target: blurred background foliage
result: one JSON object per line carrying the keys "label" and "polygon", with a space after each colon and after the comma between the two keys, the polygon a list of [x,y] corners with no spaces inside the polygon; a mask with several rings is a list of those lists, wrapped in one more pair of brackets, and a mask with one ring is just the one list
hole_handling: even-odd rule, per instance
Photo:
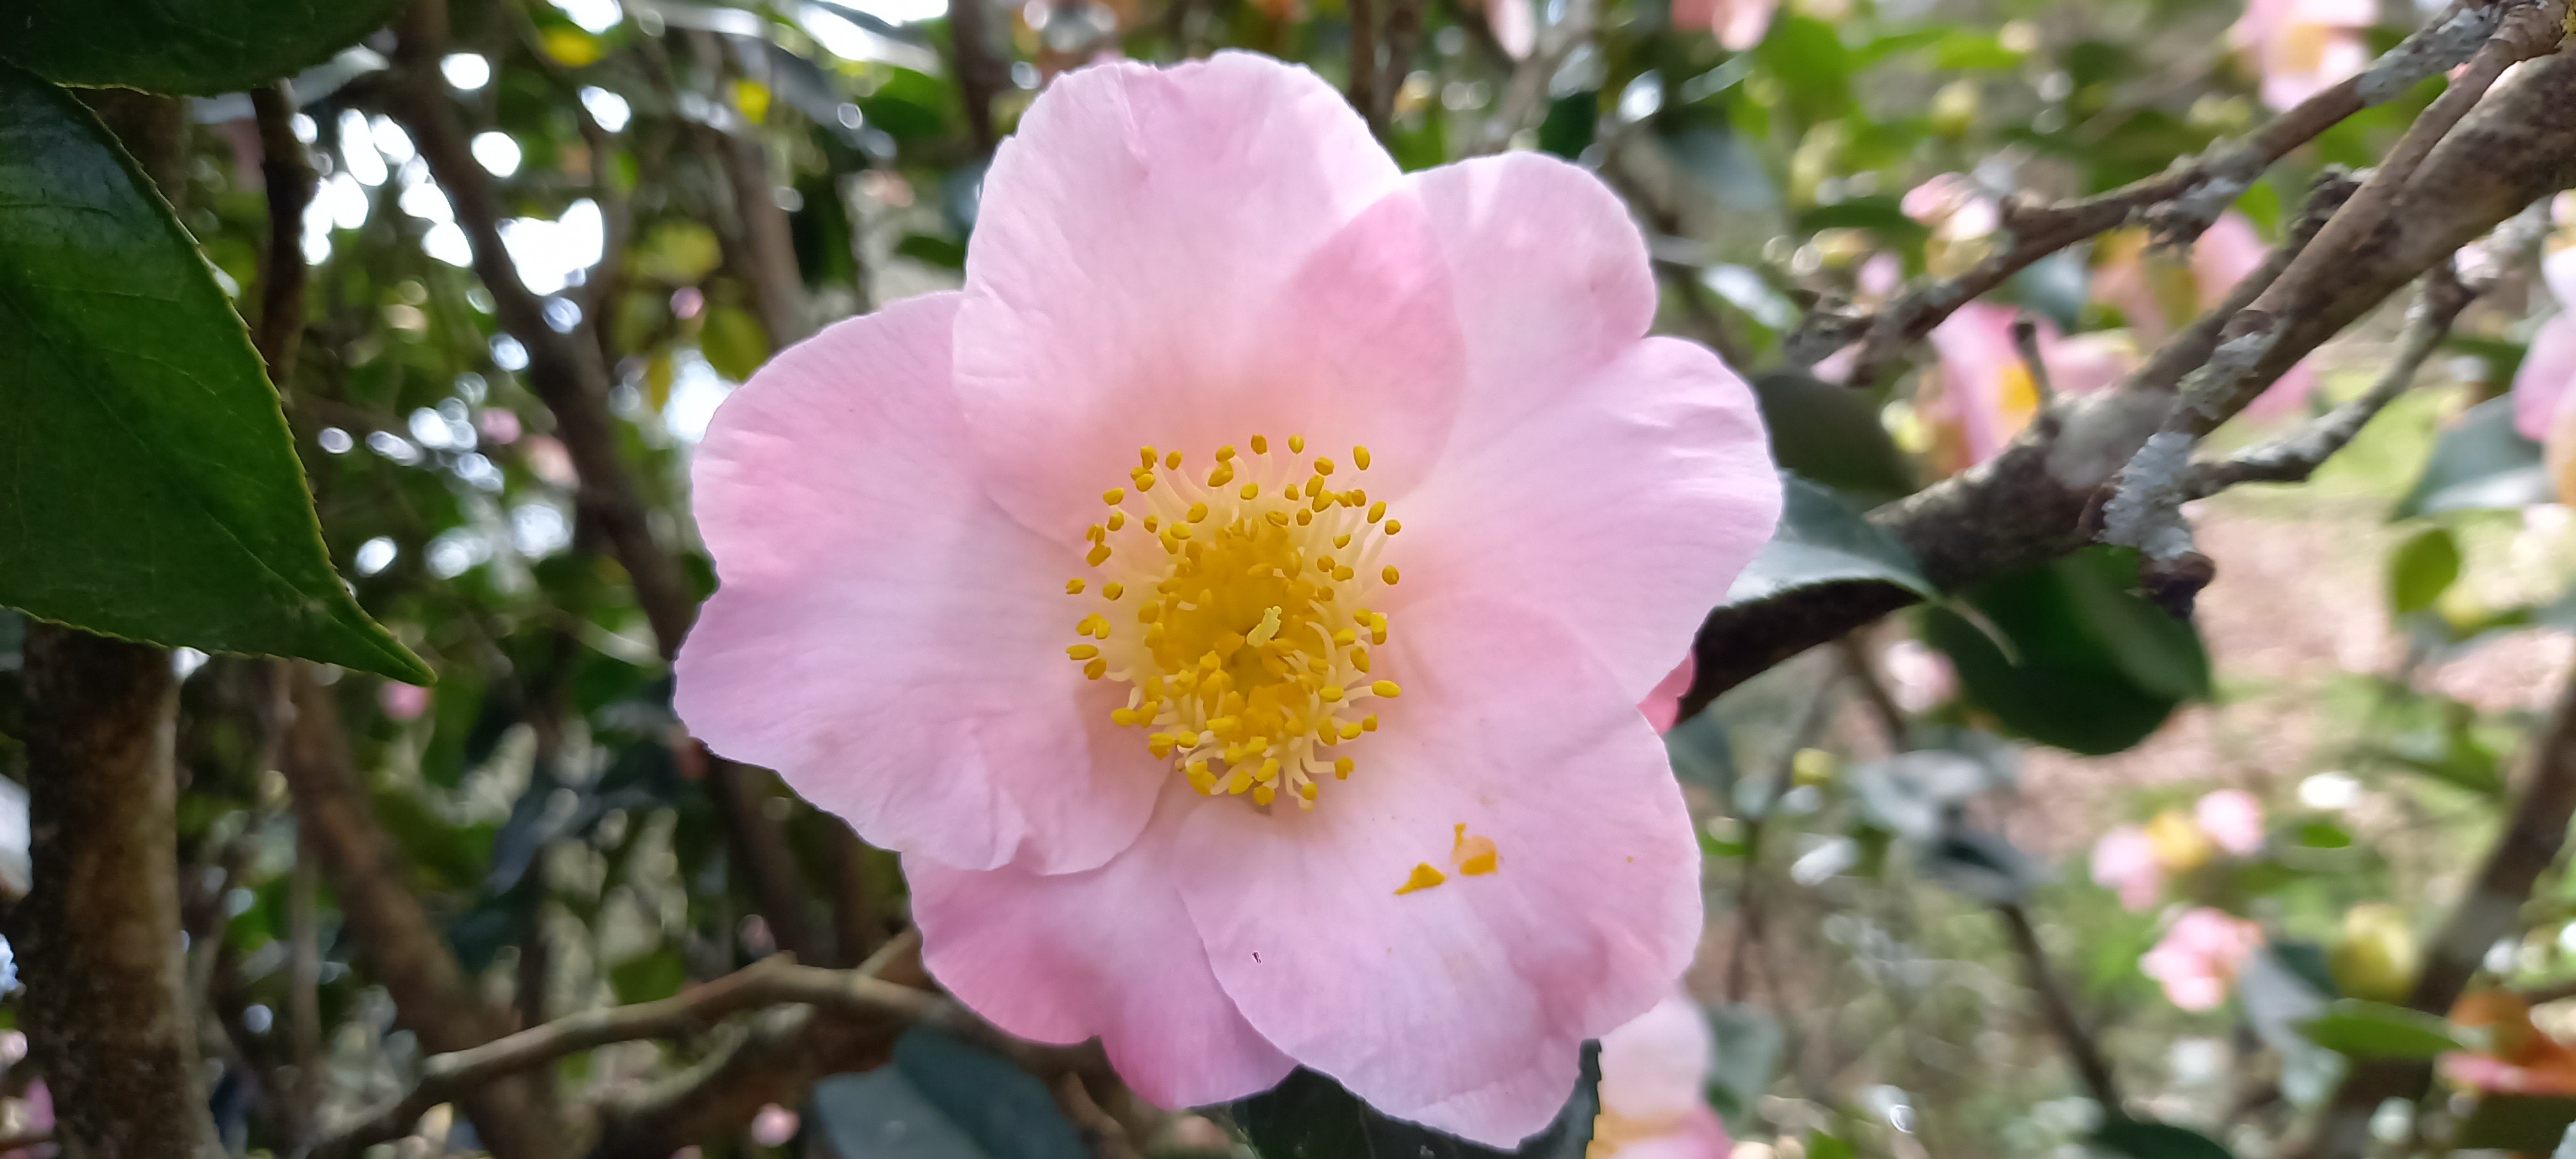
{"label": "blurred background foliage", "polygon": [[[2576,531],[2498,401],[2549,299],[2520,280],[2471,312],[2431,374],[2310,485],[2222,495],[2203,514],[2223,569],[2193,624],[2133,593],[2134,561],[2103,548],[1953,595],[1743,684],[1668,736],[1708,850],[1709,943],[1691,978],[1720,1043],[1710,1091],[1745,1159],[2078,1154],[2087,1141],[2138,1156],[2270,1155],[2353,1051],[2430,1051],[2366,999],[2384,1000],[2485,838],[2576,609],[2566,584]],[[672,715],[662,649],[530,374],[526,337],[504,331],[452,202],[397,112],[381,33],[296,76],[294,128],[319,172],[297,243],[311,270],[301,361],[282,389],[331,557],[365,609],[438,671],[433,689],[335,670],[329,683],[364,799],[398,848],[401,875],[478,994],[519,1024],[667,996],[785,948],[814,963],[855,965],[905,926],[898,867],[765,777],[728,798]],[[1376,10],[1391,66],[1360,86],[1395,158],[1412,170],[1499,148],[1541,148],[1594,168],[1632,203],[1665,290],[1661,327],[1711,343],[1754,383],[1799,496],[1768,583],[1805,583],[1831,570],[1910,583],[1911,563],[1853,516],[1958,468],[1967,366],[1934,355],[1859,387],[1792,357],[1783,340],[1811,306],[1882,301],[1896,279],[1955,273],[1995,245],[1992,204],[2011,191],[2078,196],[2153,174],[2264,117],[2267,67],[2236,37],[2237,0],[1791,0],[1776,7],[1635,0],[1398,0]],[[453,0],[439,74],[500,203],[509,255],[551,329],[591,348],[612,376],[613,436],[660,538],[701,595],[714,581],[686,516],[686,461],[717,403],[772,352],[834,319],[959,281],[984,161],[1048,77],[1104,56],[1166,61],[1232,47],[1277,54],[1349,85],[1354,0],[779,0]],[[180,832],[191,982],[204,998],[220,1128],[235,1149],[286,1153],[305,1098],[327,1123],[398,1096],[425,1055],[298,835],[270,728],[270,665],[183,651]],[[1063,1128],[1048,1087],[953,1041],[908,1038],[869,1069],[751,1103],[691,1143],[709,1154],[1053,1156],[1077,1134],[950,1122],[1013,1107]],[[231,294],[259,285],[270,202],[248,96],[194,97],[176,208]],[[1997,295],[2070,336],[2147,345],[2169,322],[2126,314],[2102,276],[2137,246],[2112,238],[2035,263]],[[2338,124],[2246,190],[2235,206],[2256,236],[2273,239],[2320,170],[2369,164],[2440,88],[2438,80]],[[2019,913],[2139,1108],[2198,1133],[2110,1132],[2044,1021],[2012,940]],[[694,1040],[624,1043],[569,1058],[545,1075],[547,1097],[573,1108],[637,1096],[717,1050]],[[2576,978],[2576,885],[2555,882],[2491,967],[2539,990]],[[2319,387],[2227,443],[2356,393],[2387,356],[2394,319],[2371,319],[2319,355]],[[2389,1140],[2448,1140],[2484,1106],[2473,1084],[2373,1126]],[[1152,1118],[1136,1153],[1220,1153],[1239,1145],[1201,1118]],[[2377,52],[2430,14],[2396,2],[2314,36]],[[2159,877],[2124,907],[2122,862],[2090,850],[2122,823],[2139,823]],[[2243,947],[2174,944],[2181,914],[2205,907],[2251,927]],[[474,1149],[473,1133],[442,1109],[396,1146],[403,1155]],[[2259,805],[2250,842],[2194,811],[2221,788]],[[0,734],[23,732],[15,662],[0,663]],[[0,612],[0,656],[14,660],[22,627]],[[23,753],[0,738],[0,771],[23,781]],[[886,1122],[946,1123],[894,1142]],[[2518,1113],[2576,1118],[2565,1098]]]}

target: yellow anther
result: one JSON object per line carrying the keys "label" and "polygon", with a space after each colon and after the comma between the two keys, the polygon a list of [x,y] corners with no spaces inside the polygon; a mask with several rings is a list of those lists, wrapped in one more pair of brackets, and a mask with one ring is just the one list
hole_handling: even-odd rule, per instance
{"label": "yellow anther", "polygon": [[1132,477],[1139,492],[1146,492],[1152,490],[1157,478],[1150,472],[1141,471],[1136,473]]}
{"label": "yellow anther", "polygon": [[1187,511],[1187,521],[1194,524],[1204,522],[1209,514],[1209,509],[1206,503],[1193,501]]}
{"label": "yellow anther", "polygon": [[1260,434],[1253,434],[1248,441],[1251,450],[1256,454],[1266,454],[1268,449],[1268,442],[1265,436]]}
{"label": "yellow anther", "polygon": [[1335,502],[1335,496],[1328,491],[1314,491],[1308,507],[1313,512],[1320,513]]}
{"label": "yellow anther", "polygon": [[1082,577],[1075,577],[1068,580],[1065,586],[1066,594],[1080,594],[1085,590],[1086,582]]}
{"label": "yellow anther", "polygon": [[1356,642],[1356,634],[1353,629],[1345,628],[1333,632],[1332,639],[1337,645],[1348,646]]}
{"label": "yellow anther", "polygon": [[1106,521],[1106,526],[1108,530],[1113,532],[1122,529],[1126,521],[1126,517],[1124,511],[1113,511]]}
{"label": "yellow anther", "polygon": [[1256,780],[1266,784],[1275,780],[1280,770],[1280,761],[1275,757],[1265,758],[1255,773]]}
{"label": "yellow anther", "polygon": [[1097,646],[1085,643],[1072,645],[1066,649],[1069,658],[1079,661],[1092,659],[1100,654]]}
{"label": "yellow anther", "polygon": [[1256,805],[1266,806],[1272,803],[1276,796],[1276,788],[1267,782],[1256,784],[1251,793],[1252,798]]}
{"label": "yellow anther", "polygon": [[1189,762],[1185,769],[1185,774],[1192,787],[1202,795],[1212,795],[1216,783],[1205,759]]}
{"label": "yellow anther", "polygon": [[1383,518],[1386,510],[1386,504],[1383,500],[1373,502],[1370,506],[1367,513],[1367,523],[1376,524]]}
{"label": "yellow anther", "polygon": [[1388,585],[1398,584],[1400,576],[1399,569],[1395,566],[1390,564],[1383,567],[1381,573],[1381,579]]}
{"label": "yellow anther", "polygon": [[1266,513],[1265,520],[1275,526],[1284,528],[1289,525],[1290,521],[1286,511],[1274,509]]}
{"label": "yellow anther", "polygon": [[1348,757],[1340,757],[1335,760],[1333,768],[1336,779],[1346,779],[1355,768],[1355,759]]}
{"label": "yellow anther", "polygon": [[1147,469],[1154,467],[1159,457],[1159,452],[1150,445],[1140,448],[1140,460],[1142,468]]}
{"label": "yellow anther", "polygon": [[1467,826],[1462,823],[1455,825],[1451,860],[1461,874],[1472,876],[1494,872],[1498,866],[1498,848],[1491,838],[1479,835],[1471,836],[1466,833]]}
{"label": "yellow anther", "polygon": [[1260,487],[1258,481],[1246,483],[1238,493],[1241,500],[1249,501],[1258,498]]}
{"label": "yellow anther", "polygon": [[1254,782],[1249,770],[1236,768],[1232,772],[1225,786],[1226,790],[1229,794],[1242,794],[1253,787]]}
{"label": "yellow anther", "polygon": [[1401,696],[1401,688],[1397,683],[1391,680],[1380,679],[1372,683],[1370,687],[1373,694],[1378,697],[1391,699]]}
{"label": "yellow anther", "polygon": [[1122,706],[1112,709],[1109,715],[1112,722],[1122,727],[1135,724],[1140,722],[1133,709]]}
{"label": "yellow anther", "polygon": [[1211,470],[1206,480],[1206,485],[1211,488],[1221,487],[1230,482],[1235,476],[1235,471],[1230,463],[1221,463],[1215,468]]}
{"label": "yellow anther", "polygon": [[1114,506],[1120,503],[1126,495],[1123,488],[1112,487],[1104,492],[1102,497],[1105,504]]}
{"label": "yellow anther", "polygon": [[1314,511],[1301,508],[1295,513],[1294,522],[1300,527],[1311,524]]}
{"label": "yellow anther", "polygon": [[1215,459],[1221,463],[1230,461],[1236,457],[1236,448],[1230,444],[1219,447],[1215,453]]}
{"label": "yellow anther", "polygon": [[1292,434],[1288,441],[1288,448],[1291,453],[1302,453],[1305,446],[1305,441],[1302,434]]}
{"label": "yellow anther", "polygon": [[1375,732],[1378,727],[1378,717],[1374,714],[1368,714],[1363,717],[1360,723],[1364,732]]}
{"label": "yellow anther", "polygon": [[1155,733],[1148,736],[1148,748],[1150,753],[1158,759],[1166,759],[1171,755],[1176,743],[1175,738],[1165,733]]}
{"label": "yellow anther", "polygon": [[1364,731],[1360,723],[1355,721],[1340,722],[1337,732],[1340,740],[1352,740],[1358,738]]}
{"label": "yellow anther", "polygon": [[1406,881],[1395,890],[1396,895],[1400,895],[1437,886],[1446,881],[1446,875],[1428,863],[1424,862],[1416,865],[1412,870]]}
{"label": "yellow anther", "polygon": [[1102,592],[1105,598],[1115,601],[1121,598],[1125,589],[1123,583],[1119,581],[1109,581],[1103,585]]}
{"label": "yellow anther", "polygon": [[1182,451],[1174,450],[1165,455],[1163,462],[1165,469],[1176,470],[1182,462],[1183,456]]}
{"label": "yellow anther", "polygon": [[1352,536],[1348,533],[1342,533],[1336,535],[1332,541],[1335,548],[1340,550],[1347,547]]}
{"label": "yellow anther", "polygon": [[1365,673],[1370,671],[1371,663],[1369,654],[1365,648],[1354,647],[1348,652],[1348,657],[1353,666],[1360,672]]}
{"label": "yellow anther", "polygon": [[1158,515],[1147,514],[1142,521],[1142,528],[1150,534],[1156,532],[1160,525],[1160,519]]}
{"label": "yellow anther", "polygon": [[1369,468],[1371,461],[1370,453],[1366,445],[1352,447],[1352,458],[1355,465],[1358,469],[1364,471]]}
{"label": "yellow anther", "polygon": [[1335,470],[1335,464],[1331,459],[1323,457],[1317,457],[1312,464],[1316,476],[1331,476]]}
{"label": "yellow anther", "polygon": [[1397,534],[1401,528],[1400,520],[1390,518],[1386,520],[1383,526],[1384,533],[1390,536]]}
{"label": "yellow anther", "polygon": [[1318,691],[1319,698],[1328,703],[1339,702],[1345,696],[1345,689],[1339,685],[1326,685]]}
{"label": "yellow anther", "polygon": [[1310,780],[1302,782],[1298,785],[1297,792],[1303,800],[1310,802],[1316,799],[1320,787],[1314,782]]}
{"label": "yellow anther", "polygon": [[1254,646],[1268,645],[1278,634],[1282,627],[1281,608],[1277,606],[1266,607],[1261,620],[1244,638]]}
{"label": "yellow anther", "polygon": [[1109,559],[1112,553],[1110,548],[1103,542],[1092,547],[1085,557],[1087,563],[1092,566],[1097,566]]}
{"label": "yellow anther", "polygon": [[1105,541],[1106,533],[1105,527],[1100,524],[1093,524],[1086,529],[1085,536],[1086,540],[1096,544]]}
{"label": "yellow anther", "polygon": [[1095,658],[1084,665],[1083,672],[1087,679],[1094,680],[1100,679],[1107,673],[1108,661],[1104,658]]}
{"label": "yellow anther", "polygon": [[1167,530],[1169,535],[1176,540],[1188,540],[1192,534],[1191,528],[1187,523],[1172,524]]}
{"label": "yellow anther", "polygon": [[[1355,570],[1347,565],[1335,567],[1332,573],[1332,578],[1338,582],[1351,580],[1355,575]],[[1389,567],[1389,571],[1394,570]]]}

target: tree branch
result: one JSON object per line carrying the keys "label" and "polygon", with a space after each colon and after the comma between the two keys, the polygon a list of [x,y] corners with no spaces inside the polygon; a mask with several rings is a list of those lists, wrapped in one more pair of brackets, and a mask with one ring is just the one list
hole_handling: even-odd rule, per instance
{"label": "tree branch", "polygon": [[261,307],[253,339],[273,382],[283,391],[297,360],[303,327],[308,273],[301,245],[303,216],[315,193],[318,177],[302,142],[293,131],[292,120],[296,111],[291,87],[283,80],[252,91],[251,98],[262,151],[261,168],[267,203],[269,233],[260,273]]}
{"label": "tree branch", "polygon": [[[2267,383],[2406,283],[2534,201],[2576,183],[2576,121],[2559,113],[2576,101],[2576,58],[2561,54],[2531,61],[2501,82],[2420,162],[2378,243],[2301,274],[2319,289],[2301,312],[2279,320],[2277,334],[2248,370],[2248,382]],[[1993,460],[1872,513],[1872,520],[1910,550],[1935,586],[1948,590],[2042,563],[2088,543],[2084,520],[2098,487],[2127,461],[2173,410],[2173,382],[2209,355],[2191,346],[2219,336],[2208,316],[2168,344],[2118,387],[2073,401],[2035,423]],[[1718,609],[1703,626],[1696,649],[1700,676],[1682,705],[1688,711],[1771,664],[1913,602],[1917,597],[1885,583],[1845,583],[1810,586],[1761,603]]]}
{"label": "tree branch", "polygon": [[2017,902],[2002,902],[1995,907],[2004,922],[2015,953],[2022,962],[2028,985],[2038,994],[2043,1015],[2089,1093],[2108,1117],[2121,1115],[2123,1105],[2112,1070],[2091,1032],[2086,1028],[2050,964],[2026,910]]}

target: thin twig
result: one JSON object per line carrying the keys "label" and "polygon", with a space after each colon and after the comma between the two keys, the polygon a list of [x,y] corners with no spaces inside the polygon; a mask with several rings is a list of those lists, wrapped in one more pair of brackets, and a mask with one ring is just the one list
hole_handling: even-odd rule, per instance
{"label": "thin twig", "polygon": [[1382,66],[1379,57],[1376,0],[1347,0],[1349,57],[1346,95],[1349,102],[1364,118],[1373,136],[1382,140],[1386,137],[1385,104],[1381,97]]}
{"label": "thin twig", "polygon": [[2032,382],[2039,409],[2046,410],[2053,406],[2055,399],[2053,384],[2040,348],[2037,323],[2034,317],[2025,311],[2016,315],[2011,328],[2012,337],[2017,352]]}
{"label": "thin twig", "polygon": [[2090,1095],[2110,1116],[2121,1113],[2122,1102],[2110,1065],[2077,1012],[2054,971],[2025,909],[2016,902],[2003,902],[1996,905],[2030,987],[2038,994],[2042,1013]]}
{"label": "thin twig", "polygon": [[283,390],[297,360],[303,327],[308,273],[301,245],[304,216],[317,188],[318,176],[302,142],[291,126],[296,112],[292,90],[284,80],[253,90],[251,97],[262,153],[261,168],[267,203],[269,232],[261,272],[261,311],[252,337],[273,383]]}

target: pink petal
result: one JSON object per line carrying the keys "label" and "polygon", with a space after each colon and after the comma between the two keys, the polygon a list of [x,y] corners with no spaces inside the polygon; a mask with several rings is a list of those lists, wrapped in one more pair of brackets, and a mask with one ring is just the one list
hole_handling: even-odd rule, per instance
{"label": "pink petal", "polygon": [[379,706],[390,720],[407,721],[418,718],[430,707],[433,697],[432,691],[426,687],[402,682],[387,681],[378,687]]}
{"label": "pink petal", "polygon": [[1099,493],[1124,482],[1142,444],[1177,451],[1203,471],[1219,446],[1300,432],[1330,455],[1364,443],[1378,454],[1369,489],[1394,497],[1430,466],[1449,424],[1461,368],[1446,270],[1419,202],[1397,193],[1400,174],[1341,96],[1309,71],[1248,54],[1229,53],[1164,69],[1122,62],[1084,68],[1061,77],[1037,99],[992,163],[967,264],[965,302],[958,315],[957,386],[994,496],[1028,527],[1071,544],[1096,514]]}
{"label": "pink petal", "polygon": [[1680,708],[1679,701],[1694,679],[1696,672],[1695,656],[1686,653],[1681,663],[1657,685],[1638,706],[1658,733],[1669,731],[1677,721]]}
{"label": "pink petal", "polygon": [[2242,413],[2257,421],[2269,421],[2298,413],[2305,407],[2317,384],[2315,357],[2303,359],[2285,371],[2247,406]]}
{"label": "pink petal", "polygon": [[2548,438],[2553,415],[2560,409],[2571,381],[2576,381],[2576,312],[2563,312],[2541,324],[2517,370],[2512,386],[2516,429],[2536,442]]}
{"label": "pink petal", "polygon": [[1536,18],[1533,0],[1485,0],[1486,14],[1495,39],[1508,55],[1516,59],[1526,59],[1534,48]]}
{"label": "pink petal", "polygon": [[2576,309],[2576,248],[2562,248],[2545,254],[2540,265],[2543,279],[2562,309]]}
{"label": "pink petal", "polygon": [[1754,47],[1764,39],[1777,5],[1777,0],[1728,0],[1723,18],[1716,26],[1720,45],[1729,51],[1740,52]]}
{"label": "pink petal", "polygon": [[1595,176],[1576,166],[1541,153],[1519,151],[1437,167],[1412,177],[1448,265],[1466,350],[1467,378],[1452,436],[1453,445],[1476,445],[1573,393],[1570,389],[1628,352],[1651,327],[1658,301],[1643,238],[1620,199]]}
{"label": "pink petal", "polygon": [[1729,1159],[1733,1144],[1716,1112],[1703,1104],[1692,1109],[1673,1131],[1631,1141],[1608,1152],[1600,1159]]}
{"label": "pink petal", "polygon": [[2264,841],[2264,814],[2260,801],[2242,790],[2227,789],[2207,794],[2197,802],[2194,812],[2195,823],[2221,848],[2238,856],[2247,856],[2259,851]]}
{"label": "pink petal", "polygon": [[2092,332],[2049,341],[2047,329],[2043,328],[2042,358],[2049,372],[2053,389],[2069,395],[2089,394],[2115,384],[2139,363],[2138,351],[2129,334],[2118,331]]}
{"label": "pink petal", "polygon": [[1092,868],[1121,850],[1144,825],[1167,772],[1129,739],[1109,738],[1086,754],[1086,723],[1103,719],[1117,690],[1086,684],[1063,653],[1075,615],[1064,609],[1063,581],[1082,566],[1077,554],[1028,534],[978,490],[948,374],[954,293],[900,301],[880,313],[843,322],[781,354],[721,404],[693,463],[694,511],[722,581],[679,655],[676,708],[692,730],[721,755],[773,767],[805,798],[847,820],[871,843],[975,869],[1017,862],[1048,873]]}
{"label": "pink petal", "polygon": [[[1175,875],[1219,979],[1255,1027],[1290,1056],[1337,1079],[1382,1110],[1492,1145],[1509,1145],[1546,1125],[1574,1083],[1580,1043],[1636,1016],[1665,994],[1689,959],[1699,931],[1698,848],[1664,753],[1627,694],[1553,615],[1487,597],[1430,600],[1395,614],[1385,671],[1402,674],[1403,696],[1385,707],[1383,728],[1352,747],[1359,768],[1345,781],[1328,781],[1313,811],[1274,809],[1269,817],[1218,801],[1189,815]],[[1498,869],[1470,876],[1452,858],[1456,825],[1496,843]],[[1442,884],[1398,895],[1419,863],[1449,874]]]}
{"label": "pink petal", "polygon": [[2092,850],[2090,865],[2091,878],[2098,884],[2117,891],[2125,908],[2141,911],[2153,903],[2162,888],[2163,871],[2154,854],[2153,844],[2142,827],[2135,825],[2120,825],[2105,833]]}
{"label": "pink petal", "polygon": [[1207,955],[1177,892],[1173,848],[1184,818],[1196,811],[1237,806],[1238,801],[1204,801],[1177,778],[1171,778],[1155,823],[1127,852],[1100,868],[1079,874],[1041,876],[1021,870],[961,871],[915,857],[905,861],[915,919],[924,933],[924,964],[943,987],[993,1023],[1020,1037],[1061,1044],[1099,1036],[1114,1067],[1136,1093],[1163,1107],[1178,1108],[1232,1100],[1276,1085],[1295,1065],[1249,1026],[1209,969]]}
{"label": "pink petal", "polygon": [[2243,213],[2231,209],[2221,214],[2195,243],[2190,257],[2203,309],[2215,306],[2247,274],[2259,266],[2268,254],[2269,248],[2258,235],[2252,223]]}
{"label": "pink petal", "polygon": [[1751,391],[1708,350],[1681,340],[1657,337],[1632,346],[1625,356],[1510,427],[1470,443],[1460,438],[1431,481],[1401,505],[1404,533],[1388,549],[1410,578],[1393,594],[1486,592],[1548,610],[1573,626],[1611,671],[1627,705],[1641,702],[1686,653],[1698,626],[1748,559],[1768,541],[1780,508],[1778,480]]}
{"label": "pink petal", "polygon": [[1677,990],[1637,1017],[1601,1036],[1599,1093],[1604,1111],[1646,1123],[1677,1119],[1705,1103],[1707,1080],[1715,1044],[1705,1016],[1696,1002]]}
{"label": "pink petal", "polygon": [[[1982,462],[2000,451],[2028,420],[2027,415],[2007,406],[2002,385],[2007,374],[2019,366],[2020,356],[2011,336],[2014,308],[1976,300],[1963,306],[1929,333],[1939,362],[1941,383],[1932,419],[1957,428],[1972,462]],[[2043,326],[2043,334],[2053,336],[2053,327]]]}

